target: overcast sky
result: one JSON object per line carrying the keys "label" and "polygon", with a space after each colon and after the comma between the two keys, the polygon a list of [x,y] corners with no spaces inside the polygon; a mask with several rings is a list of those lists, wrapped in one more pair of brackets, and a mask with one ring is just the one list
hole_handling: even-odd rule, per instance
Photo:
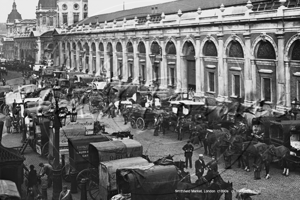
{"label": "overcast sky", "polygon": [[[154,4],[172,1],[173,0],[88,0],[89,2],[89,16],[94,16],[92,15],[98,14],[121,10],[123,9],[123,1],[125,4],[125,9],[127,9],[144,6]],[[39,0],[15,0],[17,7],[18,12],[22,15],[22,19],[34,19],[36,18],[35,14],[36,8],[37,5]],[[14,0],[1,0],[0,9],[0,22],[6,22],[8,15],[11,11],[12,9],[12,5]]]}

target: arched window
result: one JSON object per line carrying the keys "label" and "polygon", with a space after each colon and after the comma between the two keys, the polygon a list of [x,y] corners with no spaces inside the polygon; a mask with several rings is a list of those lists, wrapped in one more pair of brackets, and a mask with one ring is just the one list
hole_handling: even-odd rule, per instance
{"label": "arched window", "polygon": [[211,41],[207,41],[204,47],[204,56],[214,56],[216,57],[218,55],[217,50],[215,44]]}
{"label": "arched window", "polygon": [[241,44],[237,41],[232,41],[229,46],[229,55],[228,55],[229,57],[242,58],[244,57],[243,50]]}
{"label": "arched window", "polygon": [[127,47],[127,52],[129,53],[133,53],[133,46],[131,42],[128,42]]}
{"label": "arched window", "polygon": [[269,41],[260,41],[258,47],[257,52],[257,56],[255,57],[262,59],[276,59],[276,56],[275,51],[272,45]]}
{"label": "arched window", "polygon": [[122,46],[120,42],[118,42],[116,46],[116,51],[118,52],[122,52]]}
{"label": "arched window", "polygon": [[140,42],[138,46],[138,49],[139,53],[146,53],[145,46],[143,42]]}
{"label": "arched window", "polygon": [[292,60],[300,60],[300,40],[296,40],[293,44],[291,50],[292,48],[291,59]]}
{"label": "arched window", "polygon": [[99,50],[103,52],[104,50],[104,46],[102,42],[100,43],[99,44]]}
{"label": "arched window", "polygon": [[176,55],[176,48],[173,42],[169,41],[166,46],[166,54]]}

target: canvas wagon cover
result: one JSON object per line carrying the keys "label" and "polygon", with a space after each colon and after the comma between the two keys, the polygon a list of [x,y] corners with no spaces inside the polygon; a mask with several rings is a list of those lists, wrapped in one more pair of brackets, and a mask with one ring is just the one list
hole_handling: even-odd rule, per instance
{"label": "canvas wagon cover", "polygon": [[0,199],[5,199],[7,197],[15,197],[17,199],[21,199],[21,198],[16,185],[13,181],[5,180],[0,180]]}
{"label": "canvas wagon cover", "polygon": [[80,171],[89,166],[89,162],[88,158],[89,154],[89,144],[92,142],[104,142],[109,141],[109,138],[103,135],[91,135],[85,136],[86,135],[83,136],[68,138],[68,143],[70,163],[72,167],[73,167],[78,171]]}
{"label": "canvas wagon cover", "polygon": [[137,157],[142,156],[143,150],[141,143],[135,140],[129,139],[125,139],[121,140],[115,141],[102,142],[94,143],[90,143],[89,148],[89,159],[92,165],[96,167],[98,167],[99,163],[105,161],[113,160],[132,157]]}
{"label": "canvas wagon cover", "polygon": [[117,170],[117,183],[119,187],[119,179],[126,182],[129,184],[131,193],[131,200],[163,200],[176,199],[175,191],[179,178],[177,170],[174,165],[165,165],[167,166],[159,165],[155,165],[147,169],[145,167],[134,169],[129,169],[131,168]]}
{"label": "canvas wagon cover", "polygon": [[99,186],[101,197],[102,200],[104,200],[108,199],[109,193],[117,190],[116,173],[117,169],[121,169],[127,167],[133,167],[148,166],[149,162],[145,159],[141,157],[136,157],[132,158],[128,158],[115,160],[112,161],[100,162],[99,169]]}

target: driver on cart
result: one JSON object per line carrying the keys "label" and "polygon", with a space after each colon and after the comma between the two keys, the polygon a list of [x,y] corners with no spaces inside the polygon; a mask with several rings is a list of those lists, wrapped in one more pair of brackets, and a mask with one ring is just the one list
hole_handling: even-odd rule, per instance
{"label": "driver on cart", "polygon": [[261,129],[261,124],[259,118],[254,118],[252,121],[252,132],[251,134],[253,141],[260,142],[264,143],[264,134],[262,130]]}

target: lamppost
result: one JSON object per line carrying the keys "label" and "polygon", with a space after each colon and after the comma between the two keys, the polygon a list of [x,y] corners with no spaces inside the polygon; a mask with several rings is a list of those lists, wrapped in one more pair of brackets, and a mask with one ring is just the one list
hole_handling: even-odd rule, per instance
{"label": "lamppost", "polygon": [[25,102],[25,98],[26,94],[25,91],[21,91],[20,93],[22,101],[23,107],[23,111],[22,126],[23,131],[22,138],[22,142],[25,142],[26,138],[26,131],[25,118],[24,113],[25,115],[25,104],[24,100]]}
{"label": "lamppost", "polygon": [[298,109],[298,108],[300,104],[299,100],[298,102],[296,97],[295,99],[294,97],[294,101],[291,102],[292,109],[291,110],[292,115],[293,113],[294,119],[295,121],[297,119]]}
{"label": "lamppost", "polygon": [[56,85],[53,88],[53,93],[55,100],[56,105],[54,110],[48,112],[48,115],[44,115],[40,113],[38,113],[37,117],[40,124],[42,123],[44,117],[49,118],[53,121],[53,126],[50,126],[50,128],[54,128],[53,147],[53,155],[54,159],[53,164],[53,200],[57,200],[62,189],[62,177],[60,161],[60,151],[59,153],[60,145],[60,128],[66,124],[66,119],[67,115],[70,115],[70,121],[74,123],[77,119],[77,112],[76,112],[74,107],[72,108],[72,112],[66,111],[68,110],[59,109],[59,105],[58,104],[60,96],[60,87],[56,81]]}

